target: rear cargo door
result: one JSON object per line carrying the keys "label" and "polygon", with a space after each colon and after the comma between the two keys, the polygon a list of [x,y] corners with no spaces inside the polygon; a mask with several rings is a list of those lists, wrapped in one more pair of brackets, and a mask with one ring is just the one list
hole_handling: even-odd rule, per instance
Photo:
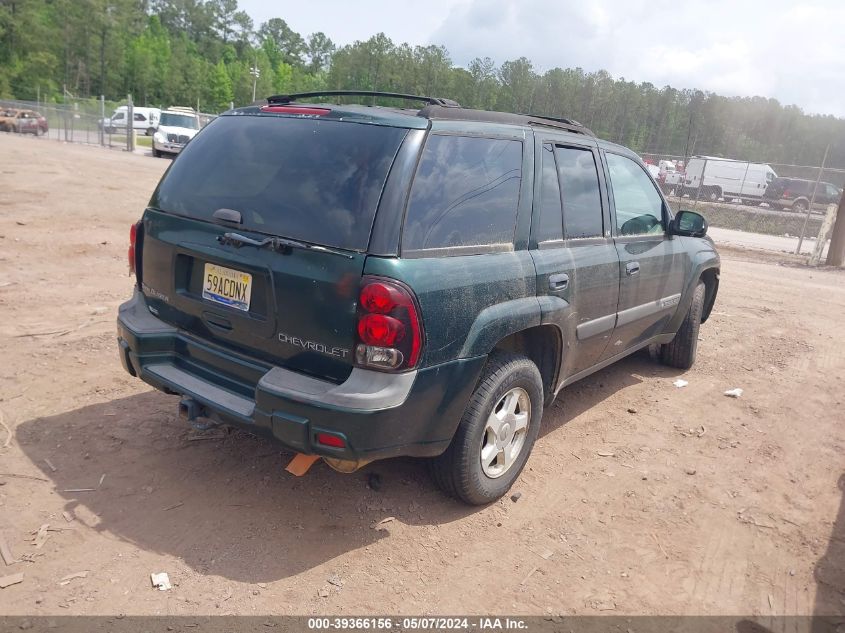
{"label": "rear cargo door", "polygon": [[141,264],[142,289],[157,316],[204,341],[224,346],[266,362],[341,382],[350,373],[355,335],[357,296],[369,237],[381,191],[406,129],[305,118],[256,115],[220,117],[202,131],[186,148],[162,180],[145,215]]}

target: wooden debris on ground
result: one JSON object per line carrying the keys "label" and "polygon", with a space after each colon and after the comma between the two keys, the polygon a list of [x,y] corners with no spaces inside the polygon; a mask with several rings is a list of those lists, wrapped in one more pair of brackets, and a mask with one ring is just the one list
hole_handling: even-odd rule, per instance
{"label": "wooden debris on ground", "polygon": [[10,575],[4,577],[0,577],[0,589],[4,589],[10,586],[23,582],[24,575],[21,571],[20,573]]}
{"label": "wooden debris on ground", "polygon": [[89,571],[85,570],[67,575],[60,580],[58,584],[64,586],[68,584],[73,580],[79,578],[87,578]]}
{"label": "wooden debris on ground", "polygon": [[46,542],[49,537],[48,530],[50,525],[45,523],[40,526],[36,533],[33,543],[36,549],[41,549]]}
{"label": "wooden debris on ground", "polygon": [[18,562],[14,557],[7,543],[1,534],[0,537],[0,555],[4,559],[5,565],[9,566],[17,562]]}

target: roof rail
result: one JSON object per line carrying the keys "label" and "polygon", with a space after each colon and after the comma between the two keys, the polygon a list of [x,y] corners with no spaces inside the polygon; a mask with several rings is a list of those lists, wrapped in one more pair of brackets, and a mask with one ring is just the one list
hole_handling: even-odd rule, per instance
{"label": "roof rail", "polygon": [[443,98],[422,96],[389,92],[354,90],[335,90],[331,91],[321,91],[300,93],[285,95],[274,95],[267,98],[268,105],[281,105],[290,103],[299,99],[306,98],[333,96],[362,96],[383,97],[419,101],[423,102],[430,105],[436,105],[444,107],[462,107],[458,103],[452,100]]}
{"label": "roof rail", "polygon": [[571,126],[580,127],[586,127],[579,122],[572,119],[529,113],[527,113],[522,115],[534,119],[543,119],[552,121],[560,123]]}
{"label": "roof rail", "polygon": [[419,111],[418,116],[430,119],[459,120],[498,123],[504,124],[534,126],[544,126],[554,128],[573,133],[595,137],[594,133],[588,128],[579,123],[568,119],[494,111],[480,110],[461,108],[443,108],[437,105],[429,105]]}

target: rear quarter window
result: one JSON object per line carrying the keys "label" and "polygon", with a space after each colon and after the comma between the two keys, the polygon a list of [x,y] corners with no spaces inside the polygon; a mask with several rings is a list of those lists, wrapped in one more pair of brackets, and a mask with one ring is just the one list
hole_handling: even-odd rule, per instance
{"label": "rear quarter window", "polygon": [[219,117],[207,126],[188,144],[161,181],[150,203],[153,208],[210,221],[216,209],[226,208],[241,212],[244,228],[322,245],[360,251],[366,250],[381,191],[398,149],[407,133],[407,129],[344,122],[271,116],[228,115]]}
{"label": "rear quarter window", "polygon": [[517,140],[432,134],[426,143],[409,196],[402,240],[402,255],[418,255],[427,251],[447,249],[456,255],[499,251],[512,248],[522,174],[522,142]]}

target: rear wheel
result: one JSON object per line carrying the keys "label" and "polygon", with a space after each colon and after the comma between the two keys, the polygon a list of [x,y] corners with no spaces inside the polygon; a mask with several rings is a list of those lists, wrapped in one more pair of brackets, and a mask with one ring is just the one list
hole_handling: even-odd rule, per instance
{"label": "rear wheel", "polygon": [[693,298],[688,311],[675,337],[670,343],[662,345],[660,350],[661,360],[664,364],[681,369],[690,369],[695,362],[700,325],[703,311],[706,287],[700,280],[694,292]]}
{"label": "rear wheel", "polygon": [[494,501],[504,495],[517,479],[527,460],[539,431],[543,407],[543,388],[540,374],[535,364],[525,356],[495,350],[490,356],[479,382],[468,403],[464,415],[449,447],[444,453],[430,461],[432,476],[439,487],[447,493],[469,504],[478,505]]}
{"label": "rear wheel", "polygon": [[720,198],[722,197],[722,191],[720,187],[716,186],[710,188],[707,194],[708,199],[712,202],[716,202]]}
{"label": "rear wheel", "polygon": [[800,213],[806,212],[808,207],[808,203],[804,201],[799,199],[794,202],[791,209],[795,212]]}

